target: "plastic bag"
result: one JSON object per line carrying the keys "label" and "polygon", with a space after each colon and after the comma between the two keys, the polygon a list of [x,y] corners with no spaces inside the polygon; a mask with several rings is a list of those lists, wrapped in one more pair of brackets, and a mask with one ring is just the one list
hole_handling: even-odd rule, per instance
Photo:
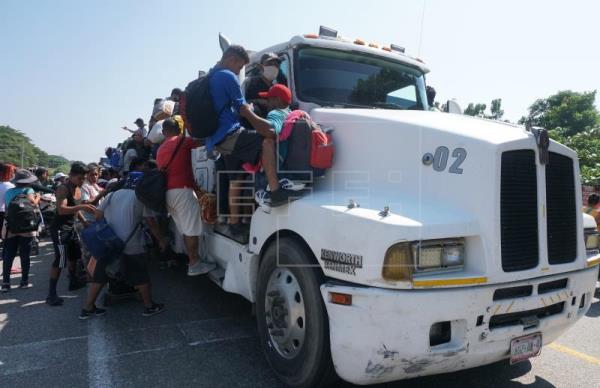
{"label": "plastic bag", "polygon": [[159,144],[163,142],[164,140],[164,136],[162,132],[162,125],[164,121],[165,120],[161,120],[154,124],[151,129],[148,135],[148,139],[151,143],[155,144]]}
{"label": "plastic bag", "polygon": [[160,100],[155,106],[153,112],[153,117],[157,120],[163,120],[167,118],[172,116],[174,111],[175,103],[174,101],[166,100]]}

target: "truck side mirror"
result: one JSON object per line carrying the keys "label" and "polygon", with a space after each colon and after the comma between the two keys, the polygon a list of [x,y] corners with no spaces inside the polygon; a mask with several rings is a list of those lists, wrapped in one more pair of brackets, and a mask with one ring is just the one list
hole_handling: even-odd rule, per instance
{"label": "truck side mirror", "polygon": [[460,105],[456,100],[452,99],[447,101],[445,111],[449,113],[459,114],[463,114],[463,111]]}
{"label": "truck side mirror", "polygon": [[219,44],[222,51],[223,53],[231,44],[231,40],[221,33],[219,33]]}

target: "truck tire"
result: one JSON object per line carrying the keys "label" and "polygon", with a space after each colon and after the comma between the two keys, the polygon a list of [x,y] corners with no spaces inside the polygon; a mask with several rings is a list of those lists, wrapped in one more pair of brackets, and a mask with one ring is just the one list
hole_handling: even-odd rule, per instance
{"label": "truck tire", "polygon": [[259,269],[257,289],[256,312],[259,336],[266,358],[280,380],[291,387],[316,387],[325,386],[335,379],[331,357],[327,314],[320,292],[323,277],[311,258],[312,253],[301,244],[290,238],[282,238],[270,245],[264,255]]}

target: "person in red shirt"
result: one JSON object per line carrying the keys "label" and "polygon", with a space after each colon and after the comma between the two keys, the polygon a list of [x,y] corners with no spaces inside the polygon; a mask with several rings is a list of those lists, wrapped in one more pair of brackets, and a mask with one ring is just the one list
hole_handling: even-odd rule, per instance
{"label": "person in red shirt", "polygon": [[200,145],[190,137],[180,136],[181,129],[175,119],[169,118],[164,121],[162,129],[165,139],[157,151],[157,163],[159,168],[164,170],[166,166],[167,186],[166,201],[167,209],[178,229],[183,235],[189,261],[188,276],[195,276],[208,273],[215,268],[214,263],[201,262],[198,257],[200,238],[203,232],[203,227],[200,215],[200,207],[194,190],[196,186],[192,169],[191,150]]}

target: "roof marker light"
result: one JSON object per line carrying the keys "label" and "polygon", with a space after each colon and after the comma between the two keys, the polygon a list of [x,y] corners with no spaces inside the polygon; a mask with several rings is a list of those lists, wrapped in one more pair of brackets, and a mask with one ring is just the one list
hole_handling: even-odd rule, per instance
{"label": "roof marker light", "polygon": [[319,32],[319,36],[334,38],[337,38],[338,36],[338,31],[335,30],[331,28],[323,26],[320,26]]}
{"label": "roof marker light", "polygon": [[379,45],[376,43],[369,43],[369,47],[375,48],[379,48]]}
{"label": "roof marker light", "polygon": [[365,45],[365,41],[359,38],[357,38],[356,40],[355,38],[354,44],[361,45]]}
{"label": "roof marker light", "polygon": [[396,51],[401,53],[405,53],[405,48],[398,45],[392,44],[391,44],[390,48],[392,49],[390,50]]}
{"label": "roof marker light", "polygon": [[305,34],[304,37],[308,39],[317,39],[319,36],[316,34],[312,33],[310,34]]}
{"label": "roof marker light", "polygon": [[392,50],[390,47],[382,47],[382,50],[389,52],[393,51]]}

